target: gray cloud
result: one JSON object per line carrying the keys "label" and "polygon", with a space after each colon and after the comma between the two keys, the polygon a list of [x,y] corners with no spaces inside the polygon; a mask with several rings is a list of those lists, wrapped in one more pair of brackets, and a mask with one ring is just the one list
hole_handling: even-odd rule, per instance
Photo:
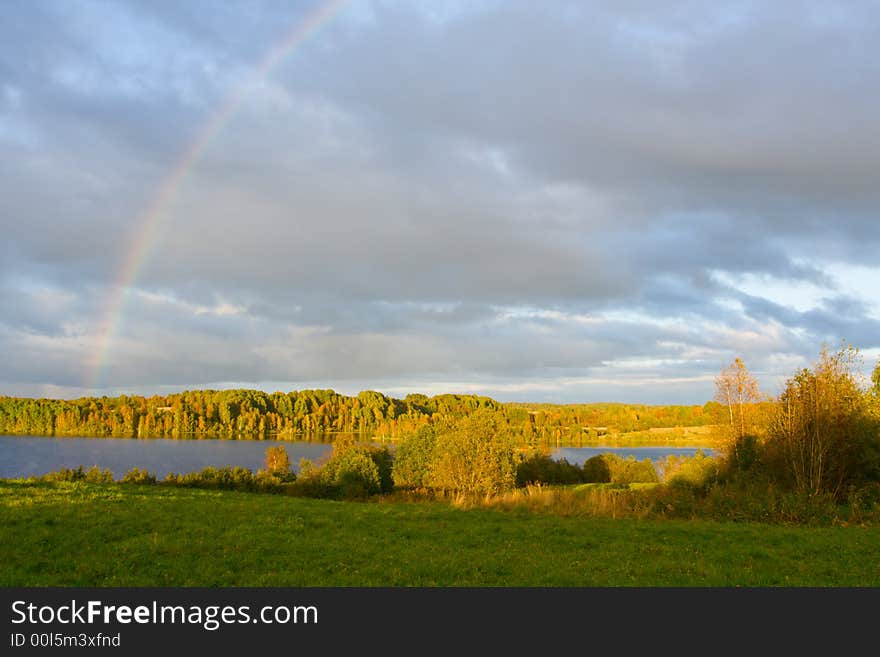
{"label": "gray cloud", "polygon": [[[880,133],[877,129],[880,13],[870,2],[831,8],[822,3],[672,3],[557,3],[352,3],[261,80],[250,76],[256,65],[316,3],[83,3],[21,2],[0,7],[0,347],[0,392],[82,391],[102,342],[108,304],[134,244],[147,235],[149,247],[99,374],[106,391],[159,389],[225,383],[479,390],[506,398],[671,400],[700,401],[712,395],[711,375],[738,354],[772,387],[789,366],[806,363],[824,343],[845,338],[866,349],[879,349],[879,302],[842,288],[828,269],[836,263],[865,264],[878,280]],[[154,216],[145,214],[178,164],[223,106],[237,107]],[[795,299],[804,284],[823,291],[821,300],[804,310]],[[784,292],[760,291],[738,283],[743,276],[763,277]]]}

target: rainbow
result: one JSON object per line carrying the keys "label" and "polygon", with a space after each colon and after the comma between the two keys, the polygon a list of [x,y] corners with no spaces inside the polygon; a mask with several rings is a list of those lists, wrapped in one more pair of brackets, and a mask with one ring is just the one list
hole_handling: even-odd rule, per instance
{"label": "rainbow", "polygon": [[217,110],[212,114],[163,180],[151,200],[135,222],[135,236],[115,276],[100,316],[102,320],[97,333],[96,345],[86,363],[83,385],[91,390],[97,388],[115,337],[119,332],[130,290],[168,221],[168,211],[188,175],[197,165],[211,143],[235,115],[247,97],[247,93],[254,83],[265,78],[288,56],[320,28],[339,14],[347,0],[324,0],[315,9],[295,23],[283,39],[269,49],[245,81],[228,94]]}

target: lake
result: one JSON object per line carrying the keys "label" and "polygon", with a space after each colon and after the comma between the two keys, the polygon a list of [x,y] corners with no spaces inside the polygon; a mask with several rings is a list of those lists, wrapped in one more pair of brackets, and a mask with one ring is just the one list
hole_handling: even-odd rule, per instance
{"label": "lake", "polygon": [[652,446],[637,446],[617,447],[603,446],[558,448],[552,451],[554,458],[559,459],[563,458],[574,464],[581,465],[588,459],[599,454],[611,453],[623,458],[634,456],[637,460],[650,459],[655,462],[663,460],[668,456],[694,456],[698,451],[702,451],[706,454],[712,456],[716,455],[716,450],[709,446],[688,447]]}
{"label": "lake", "polygon": [[[183,473],[197,471],[209,466],[244,466],[255,472],[263,466],[267,447],[278,445],[284,446],[295,469],[302,457],[316,462],[332,450],[331,443],[311,441],[231,440],[216,439],[190,440],[9,436],[0,436],[0,478],[16,478],[40,475],[65,467],[74,468],[78,466],[108,468],[117,479],[133,467],[150,470],[162,479],[170,472]],[[656,461],[671,455],[692,456],[698,447],[638,446],[616,447],[592,446],[556,448],[552,456],[578,464],[597,454],[610,452],[625,457],[632,455],[639,459],[649,458]],[[714,453],[708,448],[702,448],[708,453]]]}
{"label": "lake", "polygon": [[267,448],[276,445],[284,445],[295,470],[301,457],[316,461],[331,451],[332,445],[328,443],[301,441],[244,441],[215,439],[195,440],[56,437],[0,436],[0,478],[13,478],[39,475],[65,467],[74,468],[81,465],[86,468],[96,465],[102,468],[109,468],[117,479],[133,467],[146,469],[163,478],[170,472],[182,473],[198,471],[210,466],[244,466],[255,472],[263,466]]}

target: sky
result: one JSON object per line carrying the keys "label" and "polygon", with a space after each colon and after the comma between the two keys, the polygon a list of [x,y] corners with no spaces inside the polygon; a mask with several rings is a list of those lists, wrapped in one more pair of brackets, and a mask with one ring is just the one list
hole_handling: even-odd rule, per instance
{"label": "sky", "polygon": [[714,395],[714,377],[739,356],[771,395],[794,373],[843,341],[860,348],[866,372],[880,359],[880,12],[876,2],[639,2],[426,1],[8,0],[0,12],[0,394],[70,398],[88,394],[153,394],[200,388],[380,390],[389,394],[479,393],[505,401],[703,403]]}

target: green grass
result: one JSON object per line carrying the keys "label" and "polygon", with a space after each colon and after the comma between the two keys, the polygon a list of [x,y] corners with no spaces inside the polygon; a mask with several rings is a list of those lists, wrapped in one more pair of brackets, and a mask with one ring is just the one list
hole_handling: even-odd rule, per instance
{"label": "green grass", "polygon": [[530,512],[506,512],[490,509],[459,509],[444,503],[338,502],[271,495],[129,485],[0,481],[0,586],[703,586],[880,586],[880,527],[793,527],[701,521],[649,521],[569,518]]}

